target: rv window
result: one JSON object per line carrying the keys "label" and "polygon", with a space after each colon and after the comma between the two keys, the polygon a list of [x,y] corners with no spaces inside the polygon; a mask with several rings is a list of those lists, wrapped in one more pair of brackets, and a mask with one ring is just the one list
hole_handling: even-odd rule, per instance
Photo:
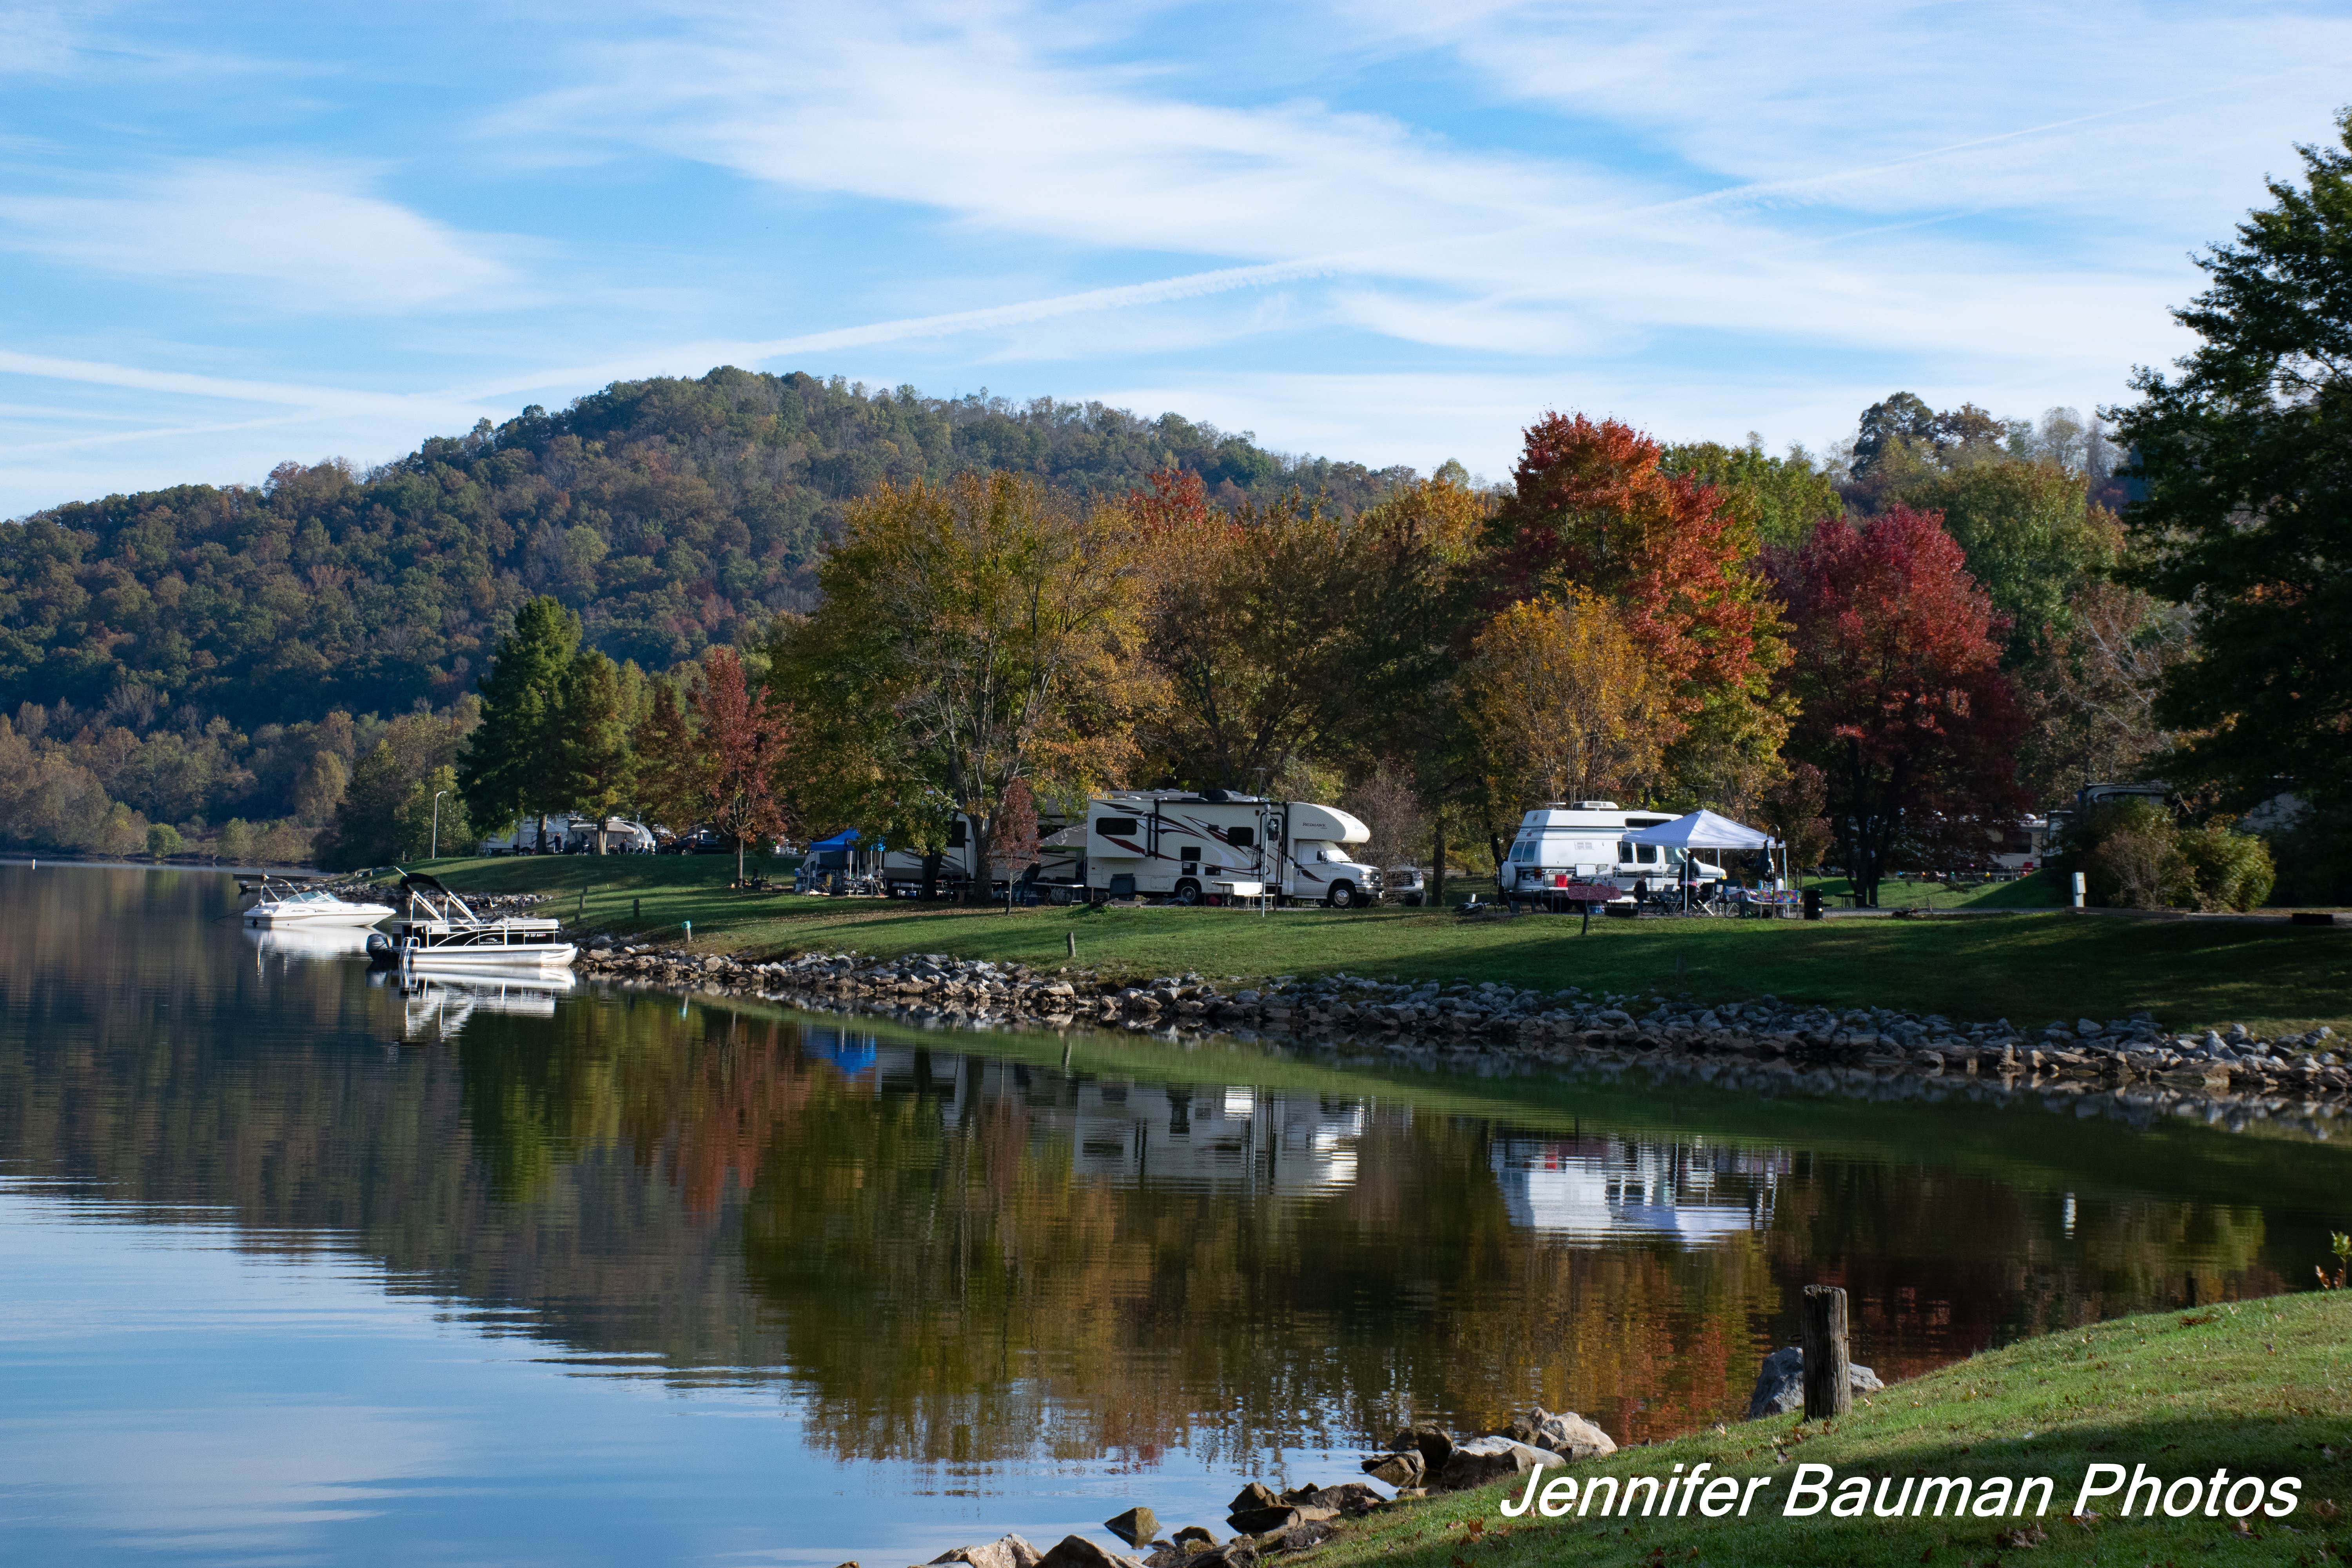
{"label": "rv window", "polygon": [[1132,837],[1139,831],[1137,819],[1118,817],[1105,817],[1097,820],[1095,831],[1101,836]]}
{"label": "rv window", "polygon": [[1532,840],[1523,839],[1514,845],[1510,852],[1510,859],[1519,862],[1528,862],[1535,859],[1537,846]]}
{"label": "rv window", "polygon": [[1652,845],[1637,846],[1639,864],[1653,865],[1659,863],[1659,853],[1658,847]]}
{"label": "rv window", "polygon": [[950,824],[947,839],[947,847],[959,848],[966,846],[968,837],[968,822],[960,816]]}
{"label": "rv window", "polygon": [[1228,830],[1225,836],[1228,846],[1237,848],[1251,848],[1255,843],[1255,834],[1253,829],[1247,826],[1236,826]]}
{"label": "rv window", "polygon": [[1621,842],[1618,847],[1618,858],[1621,863],[1631,864],[1633,859],[1633,846]]}

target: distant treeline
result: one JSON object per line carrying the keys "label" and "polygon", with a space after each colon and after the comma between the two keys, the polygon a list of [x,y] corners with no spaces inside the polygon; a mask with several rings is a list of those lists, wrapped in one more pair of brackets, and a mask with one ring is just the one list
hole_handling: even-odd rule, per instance
{"label": "distant treeline", "polygon": [[922,398],[909,387],[884,393],[800,374],[776,376],[722,367],[701,378],[618,383],[553,416],[534,405],[502,426],[425,442],[416,452],[363,475],[341,463],[280,466],[261,489],[191,485],[52,508],[0,529],[0,710],[62,704],[136,729],[184,710],[247,730],[322,720],[331,710],[390,714],[449,704],[471,689],[485,653],[526,599],[549,595],[582,616],[588,647],[660,670],[734,638],[740,625],[809,604],[816,553],[839,530],[843,505],[883,481],[937,483],[966,468],[1009,468],[1087,497],[1124,494],[1163,468],[1192,471],[1226,501],[1302,489],[1351,507],[1371,500],[1397,478],[1360,465],[1282,458],[1239,436],[1170,415],[1150,421],[1097,404]]}

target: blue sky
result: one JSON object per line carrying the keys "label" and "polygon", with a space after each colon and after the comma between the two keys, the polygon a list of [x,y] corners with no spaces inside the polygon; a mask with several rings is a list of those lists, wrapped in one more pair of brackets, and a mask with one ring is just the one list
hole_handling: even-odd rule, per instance
{"label": "blue sky", "polygon": [[2167,311],[2198,286],[2188,255],[2223,237],[2352,93],[2352,6],[2302,4],[1661,5],[1346,0],[1326,5],[730,4],[9,5],[0,0],[0,513],[184,479],[257,481],[277,461],[344,456],[363,466],[535,401],[551,407],[616,377],[742,364],[960,393],[1086,399],[1207,419],[1290,451],[1507,473],[1520,426],[1549,406],[1619,415],[1667,436],[1828,444],[1892,389],[2021,415],[2123,399],[2129,368],[2181,352]]}

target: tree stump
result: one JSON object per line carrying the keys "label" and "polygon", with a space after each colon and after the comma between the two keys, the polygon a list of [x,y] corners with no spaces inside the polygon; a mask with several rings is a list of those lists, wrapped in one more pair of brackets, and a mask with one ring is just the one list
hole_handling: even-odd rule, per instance
{"label": "tree stump", "polygon": [[1805,1419],[1826,1419],[1848,1414],[1852,1404],[1847,1295],[1841,1287],[1811,1286],[1805,1288],[1801,1317]]}

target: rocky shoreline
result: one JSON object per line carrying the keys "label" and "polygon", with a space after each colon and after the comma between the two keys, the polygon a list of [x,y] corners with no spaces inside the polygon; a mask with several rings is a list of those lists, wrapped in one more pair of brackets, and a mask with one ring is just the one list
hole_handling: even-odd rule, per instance
{"label": "rocky shoreline", "polygon": [[1965,1025],[1937,1015],[1796,1005],[1770,996],[1716,1005],[1568,987],[1547,994],[1489,984],[1385,983],[1348,974],[1220,988],[1195,973],[1137,982],[1102,972],[918,954],[881,960],[844,951],[759,961],[594,938],[577,961],[583,973],[617,983],[772,998],[818,1010],[866,1013],[930,1026],[1117,1028],[1182,1041],[1213,1036],[1268,1039],[1477,1072],[1563,1064],[1689,1076],[1730,1088],[1895,1099],[1964,1094],[1978,1099],[2038,1098],[2083,1116],[2107,1115],[2142,1126],[2168,1115],[2242,1129],[2263,1123],[2327,1139],[2337,1117],[2352,1113],[2352,1078],[2329,1028],[2266,1040],[2238,1027],[2193,1035],[2170,1033],[2145,1013],[2119,1020],[2059,1020],[2033,1032],[2001,1020]]}
{"label": "rocky shoreline", "polygon": [[1144,1556],[1124,1556],[1075,1533],[1044,1552],[1016,1533],[980,1545],[954,1547],[926,1567],[961,1563],[975,1568],[1251,1568],[1265,1557],[1309,1552],[1339,1533],[1349,1521],[1438,1491],[1471,1489],[1541,1467],[1559,1470],[1579,1460],[1615,1453],[1617,1446],[1600,1427],[1573,1413],[1550,1413],[1538,1408],[1517,1415],[1496,1433],[1459,1438],[1433,1422],[1410,1425],[1397,1432],[1385,1449],[1362,1460],[1362,1471],[1395,1489],[1388,1499],[1362,1481],[1324,1486],[1308,1483],[1278,1493],[1259,1481],[1246,1484],[1228,1506],[1226,1540],[1203,1526],[1188,1525],[1163,1538],[1156,1513],[1150,1507],[1135,1506],[1104,1522],[1103,1528]]}

